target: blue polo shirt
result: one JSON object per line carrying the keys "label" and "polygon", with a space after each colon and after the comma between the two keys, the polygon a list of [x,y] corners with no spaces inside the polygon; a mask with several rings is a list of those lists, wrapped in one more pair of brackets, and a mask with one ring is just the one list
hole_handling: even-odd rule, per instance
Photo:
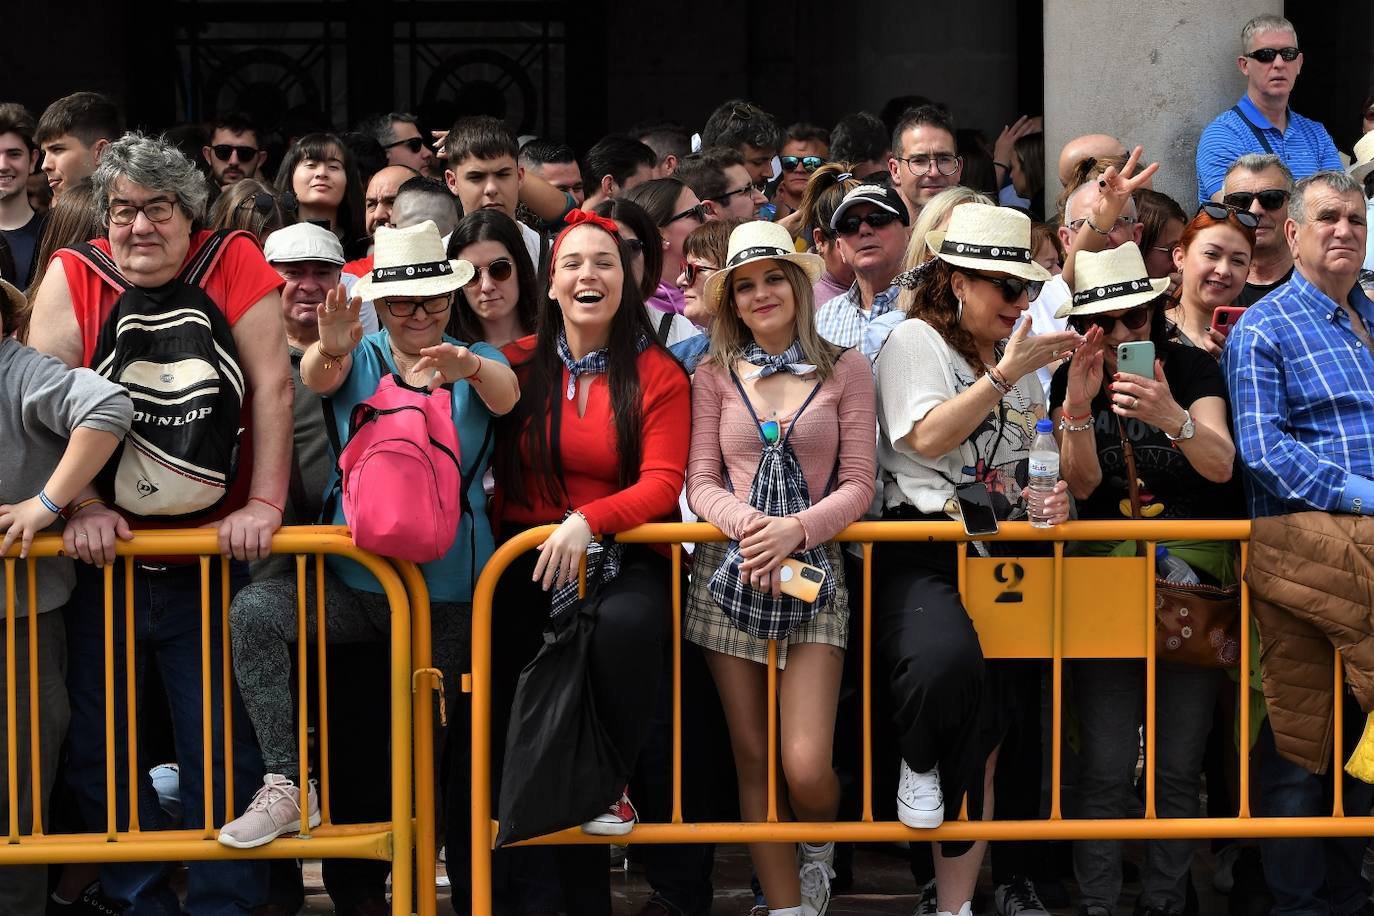
{"label": "blue polo shirt", "polygon": [[[1282,160],[1297,180],[1325,170],[1343,170],[1344,166],[1330,135],[1321,123],[1301,116],[1289,110],[1287,130],[1281,131],[1272,125],[1246,95],[1241,97],[1237,105],[1244,118],[1233,107],[1224,111],[1203,130],[1197,147],[1196,162],[1199,202],[1206,202],[1222,187],[1226,171],[1243,154],[1272,152]],[[1266,150],[1251,125],[1258,129],[1270,147]]]}

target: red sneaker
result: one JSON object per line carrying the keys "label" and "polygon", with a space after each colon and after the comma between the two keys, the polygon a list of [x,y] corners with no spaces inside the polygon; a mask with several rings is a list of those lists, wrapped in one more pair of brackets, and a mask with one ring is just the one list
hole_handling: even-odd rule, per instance
{"label": "red sneaker", "polygon": [[619,799],[610,806],[608,810],[582,825],[582,830],[589,835],[604,836],[622,836],[631,832],[637,820],[637,814],[625,790]]}

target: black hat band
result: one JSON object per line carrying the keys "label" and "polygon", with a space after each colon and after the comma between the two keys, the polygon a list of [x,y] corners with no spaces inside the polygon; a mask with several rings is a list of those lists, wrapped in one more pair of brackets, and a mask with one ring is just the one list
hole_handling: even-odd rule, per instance
{"label": "black hat band", "polygon": [[726,268],[732,268],[745,261],[757,258],[775,258],[784,257],[795,252],[772,246],[754,246],[740,251],[728,260]]}
{"label": "black hat band", "polygon": [[1075,293],[1072,298],[1074,307],[1109,299],[1127,296],[1146,291],[1153,292],[1153,286],[1148,277],[1125,282],[1109,284],[1098,286]]}
{"label": "black hat band", "polygon": [[453,267],[448,260],[383,268],[374,268],[372,275],[372,282],[378,283],[409,280],[447,275],[453,273]]}
{"label": "black hat band", "polygon": [[989,246],[951,240],[947,238],[942,243],[939,254],[990,260],[1012,261],[1029,264],[1033,261],[1030,249],[1011,246]]}

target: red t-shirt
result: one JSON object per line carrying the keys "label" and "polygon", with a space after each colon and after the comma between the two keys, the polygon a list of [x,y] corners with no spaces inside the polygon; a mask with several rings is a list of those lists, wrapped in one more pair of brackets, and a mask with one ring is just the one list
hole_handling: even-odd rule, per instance
{"label": "red t-shirt", "polygon": [[[497,481],[497,503],[500,507],[499,523],[526,527],[561,521],[568,508],[580,509],[596,535],[617,533],[648,522],[673,517],[684,481],[691,425],[690,383],[680,364],[662,348],[652,346],[638,356],[642,410],[641,454],[639,478],[622,490],[619,480],[619,460],[607,375],[594,375],[587,392],[586,413],[579,418],[575,402],[563,401],[560,416],[560,449],[568,502],[566,506],[545,502],[536,487],[525,488],[534,505],[519,505],[501,497],[502,483]],[[533,349],[531,337],[502,348],[514,365],[527,361]],[[560,374],[559,395],[567,388],[567,368]],[[527,463],[521,469],[527,480],[537,472]],[[522,442],[521,455],[530,453]]]}
{"label": "red t-shirt", "polygon": [[364,257],[345,263],[342,268],[342,272],[351,274],[359,278],[367,276],[372,272],[374,264],[374,255],[368,255]]}
{"label": "red t-shirt", "polygon": [[[229,239],[206,280],[204,288],[209,297],[222,310],[231,328],[255,304],[268,294],[284,285],[280,276],[266,261],[255,240],[246,233],[239,233]],[[62,248],[53,257],[61,261],[66,275],[75,317],[82,337],[82,365],[90,367],[102,327],[121,293],[103,279],[72,251]],[[240,419],[241,426],[239,469],[223,502],[214,510],[201,517],[173,522],[142,518],[125,512],[132,527],[185,527],[219,519],[245,505],[251,482],[252,455],[251,440],[251,382],[247,383]],[[208,230],[192,233],[187,256],[188,262],[212,233]],[[107,253],[111,252],[108,239],[95,239],[91,244]]]}

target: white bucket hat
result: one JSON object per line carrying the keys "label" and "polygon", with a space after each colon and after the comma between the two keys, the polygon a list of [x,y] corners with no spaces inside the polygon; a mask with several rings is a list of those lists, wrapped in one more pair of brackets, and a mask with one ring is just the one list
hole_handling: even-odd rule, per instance
{"label": "white bucket hat", "polygon": [[1031,219],[1024,214],[1009,208],[968,202],[952,210],[947,230],[931,230],[926,236],[926,245],[935,256],[955,266],[984,271],[1003,272],[1026,280],[1047,281],[1052,275],[1034,260],[1031,245]]}
{"label": "white bucket hat", "polygon": [[1361,183],[1374,167],[1374,130],[1364,136],[1354,145],[1355,160],[1347,170],[1350,177]]}
{"label": "white bucket hat", "polygon": [[776,223],[764,221],[751,221],[739,225],[731,232],[725,265],[707,279],[703,293],[708,304],[713,308],[719,307],[730,275],[734,269],[757,260],[770,259],[792,261],[804,270],[811,284],[818,282],[824,271],[824,261],[819,255],[796,252],[791,235],[786,228]]}
{"label": "white bucket hat", "polygon": [[1167,278],[1149,279],[1140,249],[1134,242],[1128,242],[1115,248],[1098,252],[1079,251],[1076,257],[1074,276],[1074,292],[1072,298],[1057,310],[1055,317],[1060,318],[1077,315],[1089,315],[1132,308],[1152,301],[1168,290],[1169,282]]}
{"label": "white bucket hat", "polygon": [[468,261],[448,258],[436,224],[430,219],[402,229],[379,226],[375,232],[374,265],[371,273],[361,278],[353,288],[352,295],[365,300],[375,300],[394,296],[421,297],[437,296],[458,290],[474,276],[474,267]]}

